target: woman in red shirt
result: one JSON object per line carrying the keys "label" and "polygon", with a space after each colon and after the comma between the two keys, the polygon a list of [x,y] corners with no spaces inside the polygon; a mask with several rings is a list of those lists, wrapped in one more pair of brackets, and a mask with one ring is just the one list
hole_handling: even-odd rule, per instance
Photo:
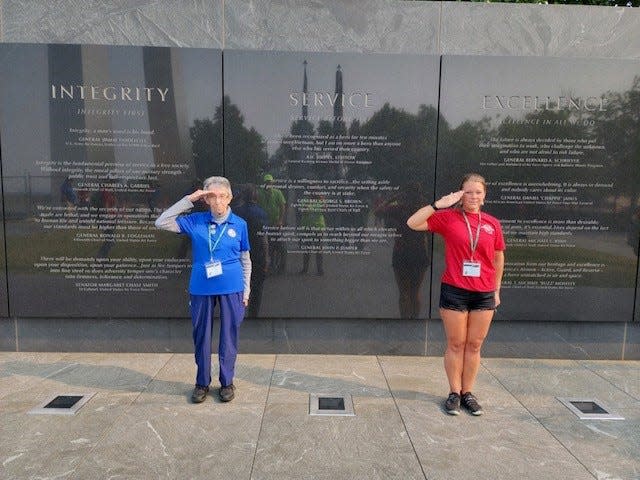
{"label": "woman in red shirt", "polygon": [[488,331],[495,309],[500,303],[500,288],[503,271],[505,244],[500,223],[497,219],[481,211],[486,194],[486,182],[482,176],[472,173],[463,178],[460,190],[444,196],[432,204],[421,208],[408,219],[407,225],[414,230],[423,231],[429,230],[442,236],[445,243],[445,270],[443,274],[440,301],[440,312],[447,339],[447,347],[444,357],[444,364],[450,387],[450,393],[445,403],[446,412],[453,415],[459,415],[461,403],[471,414],[480,415],[484,412],[472,392],[480,365],[480,350]]}

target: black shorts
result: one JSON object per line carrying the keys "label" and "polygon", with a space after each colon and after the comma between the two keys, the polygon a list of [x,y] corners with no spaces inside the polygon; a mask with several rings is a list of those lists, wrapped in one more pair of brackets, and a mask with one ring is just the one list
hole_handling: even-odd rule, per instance
{"label": "black shorts", "polygon": [[495,310],[495,292],[477,292],[464,289],[447,284],[442,283],[441,288],[440,300],[439,307],[445,309],[458,311]]}

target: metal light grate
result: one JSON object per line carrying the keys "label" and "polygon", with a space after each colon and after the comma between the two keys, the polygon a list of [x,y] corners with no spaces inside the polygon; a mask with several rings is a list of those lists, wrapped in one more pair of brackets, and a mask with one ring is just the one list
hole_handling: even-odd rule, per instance
{"label": "metal light grate", "polygon": [[61,395],[54,395],[49,397],[39,405],[28,412],[30,414],[43,414],[66,415],[73,415],[95,395],[95,391],[90,393],[68,393]]}
{"label": "metal light grate", "polygon": [[353,401],[351,395],[335,394],[310,394],[309,401],[309,414],[319,416],[355,416]]}
{"label": "metal light grate", "polygon": [[583,420],[623,420],[625,418],[615,413],[610,409],[606,407],[599,400],[592,398],[567,398],[555,397],[579,418]]}

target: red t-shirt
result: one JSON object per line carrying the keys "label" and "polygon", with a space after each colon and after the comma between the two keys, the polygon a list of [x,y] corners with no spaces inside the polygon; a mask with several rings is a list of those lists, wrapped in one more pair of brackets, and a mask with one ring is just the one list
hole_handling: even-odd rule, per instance
{"label": "red t-shirt", "polygon": [[463,261],[472,260],[469,232],[461,210],[456,208],[437,211],[427,221],[429,230],[442,236],[445,243],[445,270],[442,277],[442,282],[472,291],[489,292],[496,290],[494,260],[495,252],[505,250],[505,244],[500,223],[496,218],[486,213],[466,213],[474,240],[476,235],[479,216],[481,219],[481,223],[478,244],[472,259],[481,265],[479,277],[462,276]]}

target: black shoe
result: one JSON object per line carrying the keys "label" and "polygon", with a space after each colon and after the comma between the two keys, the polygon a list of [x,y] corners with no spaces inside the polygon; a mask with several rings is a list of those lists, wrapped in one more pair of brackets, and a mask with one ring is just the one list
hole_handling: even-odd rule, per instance
{"label": "black shoe", "polygon": [[228,402],[234,399],[235,393],[234,394],[235,387],[233,384],[229,384],[231,385],[221,387],[219,392],[220,400],[223,402]]}
{"label": "black shoe", "polygon": [[193,391],[191,399],[193,403],[202,403],[205,399],[209,390],[209,387],[201,387],[203,386],[196,385]]}
{"label": "black shoe", "polygon": [[447,414],[454,415],[460,415],[460,408],[461,398],[459,394],[453,392],[449,394],[449,395],[444,405],[445,410]]}
{"label": "black shoe", "polygon": [[471,392],[466,392],[468,393],[463,394],[461,400],[462,405],[473,415],[479,416],[483,414],[482,408],[475,397]]}

